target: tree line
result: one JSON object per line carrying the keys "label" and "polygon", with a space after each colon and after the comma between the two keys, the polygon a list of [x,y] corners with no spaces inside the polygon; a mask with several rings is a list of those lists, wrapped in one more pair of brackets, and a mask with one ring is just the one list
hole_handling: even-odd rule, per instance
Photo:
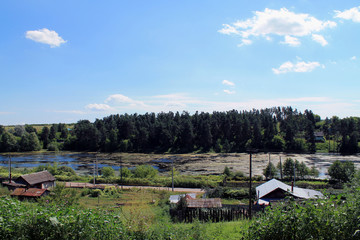
{"label": "tree line", "polygon": [[328,144],[328,150],[351,154],[359,152],[358,142],[359,138],[360,124],[359,118],[353,117],[341,119],[335,116],[331,118],[322,119],[310,110],[305,110],[303,113],[291,107],[276,107],[259,110],[216,112],[210,113],[204,112],[192,114],[185,111],[181,113],[177,112],[134,114],[111,115],[91,122],[87,120],[79,120],[70,130],[66,124],[54,124],[49,127],[45,126],[39,131],[30,125],[16,126],[8,130],[0,126],[0,151],[4,152],[21,151],[34,151],[42,148],[52,150],[61,149],[68,150],[114,152],[171,152],[175,153],[202,152],[243,152],[249,149],[256,149],[263,151],[307,152],[312,153],[316,152],[316,146],[315,132],[323,132]]}

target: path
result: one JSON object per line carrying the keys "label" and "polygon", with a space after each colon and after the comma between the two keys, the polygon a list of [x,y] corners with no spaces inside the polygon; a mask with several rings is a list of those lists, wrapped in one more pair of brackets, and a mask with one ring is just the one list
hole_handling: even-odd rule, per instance
{"label": "path", "polygon": [[[114,186],[115,187],[121,188],[121,186],[116,184],[93,184],[89,183],[71,182],[65,182],[65,187],[70,188],[92,188],[103,189],[106,187]],[[170,187],[165,187],[145,186],[122,186],[122,189],[129,189],[133,188],[146,189],[163,190],[167,191],[171,191],[173,189]],[[174,188],[174,192],[178,192],[197,193],[202,193],[206,192],[202,189],[198,188]]]}

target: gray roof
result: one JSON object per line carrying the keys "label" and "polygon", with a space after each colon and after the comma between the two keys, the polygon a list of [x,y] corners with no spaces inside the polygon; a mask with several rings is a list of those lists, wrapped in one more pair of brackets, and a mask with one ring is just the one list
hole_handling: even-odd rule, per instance
{"label": "gray roof", "polygon": [[281,182],[275,179],[273,179],[269,181],[256,187],[256,192],[258,196],[259,199],[263,198],[263,197],[277,189],[280,189],[296,197],[304,199],[317,198],[321,198],[324,196],[321,192],[314,190],[295,187],[294,188],[292,193],[291,189],[291,186]]}
{"label": "gray roof", "polygon": [[221,199],[219,198],[211,198],[207,199],[188,199],[186,200],[188,209],[189,208],[221,208],[222,206]]}
{"label": "gray roof", "polygon": [[18,178],[21,178],[25,180],[29,185],[33,185],[45,182],[49,182],[54,181],[56,180],[52,174],[51,174],[47,171],[43,171],[39,172],[30,174],[23,175]]}

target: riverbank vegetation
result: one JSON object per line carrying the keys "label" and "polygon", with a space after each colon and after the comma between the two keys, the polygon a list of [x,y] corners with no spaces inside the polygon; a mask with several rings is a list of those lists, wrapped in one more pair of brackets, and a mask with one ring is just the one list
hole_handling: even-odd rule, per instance
{"label": "riverbank vegetation", "polygon": [[[326,193],[326,198],[322,199],[303,201],[296,201],[290,198],[284,202],[265,209],[264,213],[256,216],[251,220],[246,219],[234,222],[206,223],[196,221],[192,223],[172,223],[169,213],[170,206],[168,200],[171,192],[144,189],[122,190],[118,188],[109,187],[104,190],[75,189],[66,189],[60,184],[53,190],[51,195],[36,202],[30,201],[20,201],[8,198],[9,192],[2,188],[0,190],[0,239],[121,239],[294,239],[358,239],[360,227],[359,214],[360,216],[360,176],[358,171],[341,194],[331,195]],[[225,190],[227,195],[231,191]]]}
{"label": "riverbank vegetation", "polygon": [[273,107],[275,108],[247,111],[240,111],[234,110],[226,112],[198,113],[191,115],[187,112],[179,113],[158,113],[111,115],[102,119],[98,119],[93,123],[87,120],[81,120],[75,124],[67,125],[62,123],[42,126],[34,125],[0,127],[0,152],[33,151],[44,149],[51,151],[64,150],[115,152],[140,152],[144,153],[155,152],[163,153],[216,152],[243,152],[252,147],[261,151],[281,151],[302,153],[327,152],[339,152],[345,154],[353,154],[359,152],[360,120],[356,117],[352,117],[341,119],[335,116],[331,118],[322,119],[310,110],[306,110],[302,113],[290,107]]}

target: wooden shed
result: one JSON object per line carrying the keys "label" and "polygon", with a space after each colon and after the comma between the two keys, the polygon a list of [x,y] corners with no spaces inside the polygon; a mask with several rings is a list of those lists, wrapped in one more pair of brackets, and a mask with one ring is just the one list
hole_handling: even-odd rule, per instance
{"label": "wooden shed", "polygon": [[34,199],[45,196],[49,194],[49,190],[45,189],[32,188],[26,189],[28,188],[16,188],[11,194],[12,197],[18,197],[20,200],[25,199]]}
{"label": "wooden shed", "polygon": [[221,208],[222,206],[221,199],[219,198],[211,198],[207,199],[186,199],[188,209],[189,208]]}
{"label": "wooden shed", "polygon": [[25,185],[28,188],[49,189],[47,188],[54,187],[55,185],[55,178],[52,174],[47,171],[42,171],[40,172],[23,175],[19,177],[15,180],[16,183]]}

